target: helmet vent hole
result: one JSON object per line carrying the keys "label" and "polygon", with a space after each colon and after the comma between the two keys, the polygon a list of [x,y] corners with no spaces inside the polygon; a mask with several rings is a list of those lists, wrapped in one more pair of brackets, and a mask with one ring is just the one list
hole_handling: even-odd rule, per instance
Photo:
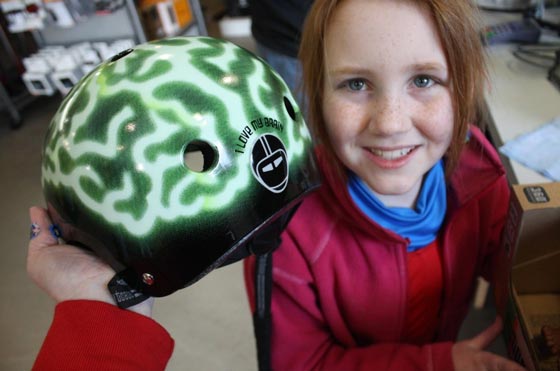
{"label": "helmet vent hole", "polygon": [[192,171],[202,173],[211,169],[217,161],[218,156],[215,148],[207,142],[199,140],[195,140],[187,144],[183,154],[183,163],[186,168]]}
{"label": "helmet vent hole", "polygon": [[296,113],[294,108],[292,104],[288,98],[286,97],[283,98],[285,107],[290,117],[295,121],[296,119]]}
{"label": "helmet vent hole", "polygon": [[134,50],[130,48],[125,50],[124,50],[118,53],[112,57],[111,56],[110,62],[114,62],[120,59],[129,54]]}

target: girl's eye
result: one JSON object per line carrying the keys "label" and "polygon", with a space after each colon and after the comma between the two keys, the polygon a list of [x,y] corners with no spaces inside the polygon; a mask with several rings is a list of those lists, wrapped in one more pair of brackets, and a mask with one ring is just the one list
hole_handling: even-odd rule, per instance
{"label": "girl's eye", "polygon": [[366,87],[366,83],[364,80],[358,79],[354,79],[347,82],[347,84],[349,89],[355,91],[360,91],[365,89]]}
{"label": "girl's eye", "polygon": [[419,88],[423,88],[430,87],[434,82],[430,77],[426,76],[419,76],[415,77],[413,82],[415,86]]}

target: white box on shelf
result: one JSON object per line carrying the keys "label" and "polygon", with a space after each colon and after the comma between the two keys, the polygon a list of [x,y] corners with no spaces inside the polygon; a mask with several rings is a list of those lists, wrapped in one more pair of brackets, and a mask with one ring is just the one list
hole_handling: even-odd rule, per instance
{"label": "white box on shelf", "polygon": [[66,95],[82,77],[83,73],[82,69],[77,67],[77,68],[70,70],[60,70],[53,72],[50,76],[53,83],[62,95]]}
{"label": "white box on shelf", "polygon": [[22,79],[26,87],[30,94],[35,96],[44,95],[51,96],[55,93],[55,89],[52,82],[47,74],[35,73],[26,72],[22,75]]}
{"label": "white box on shelf", "polygon": [[23,59],[23,64],[26,71],[30,73],[46,73],[50,72],[51,68],[46,59],[36,55],[31,56]]}
{"label": "white box on shelf", "polygon": [[56,71],[64,71],[73,70],[79,67],[79,64],[75,57],[70,53],[66,52],[65,54],[62,54],[58,56],[57,63],[53,66],[53,70]]}
{"label": "white box on shelf", "polygon": [[55,47],[51,47],[43,48],[38,51],[37,56],[38,56],[46,60],[51,70],[51,71],[56,69],[60,62],[60,57],[68,53],[65,47],[57,46]]}

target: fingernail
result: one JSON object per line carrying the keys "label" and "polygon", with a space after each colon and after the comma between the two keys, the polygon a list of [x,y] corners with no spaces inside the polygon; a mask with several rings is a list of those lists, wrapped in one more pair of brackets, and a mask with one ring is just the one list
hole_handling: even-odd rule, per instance
{"label": "fingernail", "polygon": [[30,229],[30,239],[34,239],[39,234],[41,230],[38,224],[34,223],[32,223]]}
{"label": "fingernail", "polygon": [[61,234],[60,230],[58,226],[54,224],[53,224],[49,226],[49,231],[53,237],[57,239],[61,238]]}

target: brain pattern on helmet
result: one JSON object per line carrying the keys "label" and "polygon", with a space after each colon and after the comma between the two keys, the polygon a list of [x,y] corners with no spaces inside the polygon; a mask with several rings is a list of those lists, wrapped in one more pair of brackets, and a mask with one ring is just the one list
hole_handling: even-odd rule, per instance
{"label": "brain pattern on helmet", "polygon": [[[209,38],[176,38],[138,46],[132,53],[113,63],[105,62],[76,85],[63,102],[52,121],[45,140],[42,174],[43,187],[64,197],[74,197],[106,223],[117,224],[129,233],[138,237],[149,234],[159,225],[179,217],[189,220],[230,207],[240,193],[253,192],[256,183],[251,173],[249,152],[240,154],[233,151],[240,129],[257,117],[273,117],[284,123],[282,131],[273,132],[285,142],[290,164],[302,160],[310,146],[311,138],[299,114],[295,125],[284,108],[283,96],[294,98],[278,76],[248,52],[229,43]],[[209,173],[196,173],[184,168],[182,160],[182,149],[191,139],[202,139],[215,145],[219,154],[219,163]],[[250,141],[258,139],[255,134]]]}

